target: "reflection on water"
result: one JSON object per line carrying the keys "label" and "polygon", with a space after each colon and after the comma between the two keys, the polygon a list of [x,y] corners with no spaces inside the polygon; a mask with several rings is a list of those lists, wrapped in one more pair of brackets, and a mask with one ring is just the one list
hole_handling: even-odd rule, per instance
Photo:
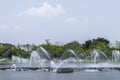
{"label": "reflection on water", "polygon": [[0,71],[0,80],[119,80],[120,78],[119,73],[120,75],[120,72],[116,71],[100,72],[77,72],[64,74],[60,74],[52,72],[47,72],[33,71],[29,71],[23,72],[25,71],[18,72],[14,71],[16,72],[12,71]]}

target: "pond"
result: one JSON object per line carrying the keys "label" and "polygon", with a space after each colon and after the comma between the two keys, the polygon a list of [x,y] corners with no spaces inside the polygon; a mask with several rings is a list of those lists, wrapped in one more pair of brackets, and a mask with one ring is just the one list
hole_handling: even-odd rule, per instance
{"label": "pond", "polygon": [[96,72],[85,72],[81,71],[81,72],[65,73],[61,73],[49,72],[33,71],[17,71],[19,72],[15,71],[0,71],[0,80],[119,80],[120,78],[120,72],[118,71],[114,71],[114,70],[112,71]]}

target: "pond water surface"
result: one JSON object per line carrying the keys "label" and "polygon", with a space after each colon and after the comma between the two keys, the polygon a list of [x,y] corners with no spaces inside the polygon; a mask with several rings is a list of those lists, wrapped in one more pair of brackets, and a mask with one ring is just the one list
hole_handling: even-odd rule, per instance
{"label": "pond water surface", "polygon": [[0,71],[0,80],[120,80],[120,72],[118,71],[113,71],[97,72],[81,72],[65,73],[61,73],[49,72],[33,71],[18,71],[20,72],[14,71]]}

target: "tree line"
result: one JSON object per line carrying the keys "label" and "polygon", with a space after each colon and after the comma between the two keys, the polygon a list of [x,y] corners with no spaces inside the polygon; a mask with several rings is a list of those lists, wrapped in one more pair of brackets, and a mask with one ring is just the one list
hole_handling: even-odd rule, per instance
{"label": "tree line", "polygon": [[49,39],[46,39],[45,42],[47,43],[43,44],[37,44],[39,45],[34,44],[30,44],[20,45],[22,44],[15,45],[8,43],[0,43],[0,58],[7,58],[11,59],[12,55],[19,56],[17,57],[29,58],[32,51],[37,49],[37,48],[41,46],[42,47],[47,50],[50,55],[52,55],[52,57],[59,58],[61,57],[66,50],[71,49],[79,56],[81,57],[79,58],[84,58],[90,55],[91,53],[94,49],[98,49],[102,51],[108,56],[111,58],[112,54],[112,50],[120,50],[120,42],[118,41],[117,40],[115,46],[112,46],[109,40],[106,40],[108,39],[98,37],[98,38],[85,41],[84,43],[79,43],[78,41],[74,41],[64,44],[61,45],[57,44],[52,44]]}

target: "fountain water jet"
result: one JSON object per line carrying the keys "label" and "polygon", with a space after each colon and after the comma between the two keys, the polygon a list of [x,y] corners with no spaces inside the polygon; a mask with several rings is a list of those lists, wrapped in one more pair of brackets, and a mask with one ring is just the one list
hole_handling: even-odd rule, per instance
{"label": "fountain water jet", "polygon": [[11,69],[12,71],[16,71],[17,69],[17,68],[16,64],[12,64]]}
{"label": "fountain water jet", "polygon": [[39,47],[37,50],[37,51],[41,58],[45,58],[49,60],[51,60],[51,58],[49,54],[43,47]]}
{"label": "fountain water jet", "polygon": [[[61,61],[59,63],[56,67],[54,71],[56,71],[60,69],[60,68],[64,68],[62,69],[66,68],[72,68],[79,67],[78,63],[79,65],[82,61],[73,50],[70,49],[66,51],[60,58]],[[72,69],[70,69],[70,70],[71,70]]]}
{"label": "fountain water jet", "polygon": [[116,50],[112,52],[112,60],[116,63],[120,62],[120,51],[119,51]]}
{"label": "fountain water jet", "polygon": [[77,60],[79,60],[79,58],[75,52],[73,50],[69,49],[59,58],[62,59],[66,59],[72,57],[76,59]]}
{"label": "fountain water jet", "polygon": [[32,67],[36,67],[39,66],[40,61],[41,59],[37,52],[35,51],[34,51],[31,53],[30,60],[29,62]]}
{"label": "fountain water jet", "polygon": [[105,53],[99,50],[96,50],[94,49],[91,55],[92,58],[93,56],[94,62],[95,64],[97,61],[106,60],[104,59],[110,60],[105,54]]}

